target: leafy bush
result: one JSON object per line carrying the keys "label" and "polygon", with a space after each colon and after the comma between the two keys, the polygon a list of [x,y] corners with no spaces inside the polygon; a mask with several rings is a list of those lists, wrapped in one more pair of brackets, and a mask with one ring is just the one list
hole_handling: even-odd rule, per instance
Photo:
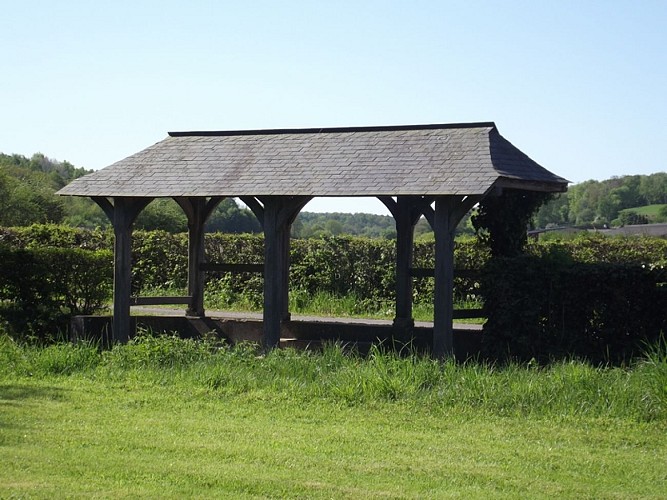
{"label": "leafy bush", "polygon": [[[353,295],[376,309],[394,301],[394,273],[395,245],[393,241],[355,237],[327,237],[320,239],[301,239],[292,241],[290,287],[292,291],[310,294],[323,292],[333,296]],[[573,262],[594,263],[598,262],[655,265],[667,265],[667,240],[645,237],[610,238],[593,233],[565,241],[557,240],[530,243],[527,248],[529,255],[542,256],[557,252],[570,256]],[[187,235],[162,232],[135,231],[133,235],[133,293],[169,288],[184,289],[187,283]],[[0,229],[0,242],[12,248],[34,248],[49,247],[112,250],[113,234],[108,231],[94,230],[90,231],[51,225],[34,225],[29,227]],[[204,238],[207,262],[261,264],[263,260],[263,236],[210,233]],[[260,307],[262,303],[263,279],[261,273],[207,273],[207,294],[221,296],[221,303],[239,301]],[[456,268],[481,270],[490,257],[489,248],[474,238],[457,239],[455,250]],[[419,241],[414,244],[414,268],[434,268],[434,242]],[[479,279],[456,277],[455,282],[455,300],[461,301],[478,299]],[[416,304],[432,304],[434,281],[428,278],[414,278],[413,299]]]}
{"label": "leafy bush", "polygon": [[648,224],[649,220],[647,216],[636,212],[631,210],[627,210],[621,212],[618,219],[621,225],[631,225]]}
{"label": "leafy bush", "polygon": [[169,233],[165,231],[136,231],[133,238],[132,255],[132,290],[136,295],[142,290],[148,288],[156,289],[167,288],[184,288],[187,284],[187,276],[188,262],[187,253],[188,243],[186,235]]}
{"label": "leafy bush", "polygon": [[534,242],[529,245],[527,254],[541,256],[549,255],[555,252],[568,256],[575,262],[594,263],[629,264],[657,266],[667,266],[667,239],[642,236],[616,237],[608,237],[599,233],[586,233],[573,239],[563,240],[553,240]]}
{"label": "leafy bush", "polygon": [[77,248],[93,250],[113,250],[113,233],[109,230],[104,231],[99,229],[91,230],[84,230],[62,225],[48,224],[35,224],[25,227],[0,228],[0,243],[11,248],[38,248],[45,247],[68,248]]}
{"label": "leafy bush", "polygon": [[[293,293],[314,296],[321,292],[333,297],[355,296],[363,309],[381,309],[388,303],[393,303],[395,282],[395,245],[394,241],[353,237],[326,237],[321,239],[293,240],[291,247],[290,288]],[[242,263],[262,264],[263,260],[263,237],[259,235],[227,235],[217,233],[206,235],[206,258],[211,262]],[[230,301],[239,300],[261,307],[263,284],[261,273],[209,273],[207,277],[207,292],[214,291]],[[488,259],[488,251],[474,239],[458,241],[455,250],[457,267],[475,269]],[[421,242],[414,245],[414,267],[434,268],[434,251],[432,243]],[[414,280],[413,298],[416,303],[432,303],[434,278],[418,278]],[[455,278],[457,300],[465,300],[478,293],[478,280],[467,278]]]}
{"label": "leafy bush", "polygon": [[46,340],[57,332],[63,333],[66,329],[69,316],[79,314],[91,314],[102,308],[111,296],[112,270],[112,254],[105,250],[91,251],[78,249],[56,248],[10,249],[6,247],[0,247],[0,316],[6,322],[9,329],[17,336],[32,336],[40,340]]}
{"label": "leafy bush", "polygon": [[527,243],[527,236],[526,229],[533,215],[540,206],[555,196],[551,193],[524,191],[525,190],[505,189],[502,196],[487,196],[480,203],[475,215],[471,217],[472,223],[480,238],[489,248],[492,255],[497,256],[511,257],[522,253]]}

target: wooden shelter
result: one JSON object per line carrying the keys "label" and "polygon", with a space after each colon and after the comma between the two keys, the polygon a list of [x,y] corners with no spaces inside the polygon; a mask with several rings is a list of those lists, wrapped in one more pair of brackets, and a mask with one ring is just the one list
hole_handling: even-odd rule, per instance
{"label": "wooden shelter", "polygon": [[203,317],[204,270],[215,268],[215,264],[204,262],[204,223],[223,197],[238,197],[252,210],[261,223],[265,239],[264,262],[263,342],[267,348],[278,345],[282,321],[289,320],[288,299],[290,228],[297,215],[313,197],[378,197],[387,207],[396,221],[397,237],[395,328],[408,330],[412,324],[412,255],[414,226],[423,214],[435,230],[435,293],[433,355],[441,357],[452,354],[454,229],[462,217],[485,196],[500,195],[505,188],[553,192],[566,191],[567,181],[537,164],[500,135],[494,123],[481,123],[372,127],[205,132],[173,132],[165,139],[125,159],[76,180],[59,191],[61,195],[88,196],[98,203],[113,223],[115,238],[113,340],[126,342],[130,335],[131,232],[133,223],[143,208],[155,198],[171,197],[183,208],[189,223],[189,259],[187,315]]}

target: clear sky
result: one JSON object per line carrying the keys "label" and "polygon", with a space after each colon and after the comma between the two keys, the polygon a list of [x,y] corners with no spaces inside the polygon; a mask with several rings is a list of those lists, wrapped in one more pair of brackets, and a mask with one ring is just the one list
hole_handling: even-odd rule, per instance
{"label": "clear sky", "polygon": [[[70,1],[0,0],[0,55],[3,69],[0,81],[0,153],[31,155],[36,152],[86,168],[99,169],[163,139],[169,131],[384,125],[494,121],[503,135],[541,165],[574,182],[667,170],[667,0],[528,0],[274,1],[169,1]],[[381,211],[379,203],[323,200],[307,205],[309,211]]]}

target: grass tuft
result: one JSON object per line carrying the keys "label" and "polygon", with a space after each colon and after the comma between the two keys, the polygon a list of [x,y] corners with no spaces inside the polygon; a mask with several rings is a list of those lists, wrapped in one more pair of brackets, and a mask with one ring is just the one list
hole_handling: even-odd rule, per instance
{"label": "grass tuft", "polygon": [[117,344],[111,350],[104,353],[105,361],[109,366],[119,369],[143,368],[150,369],[184,368],[193,363],[205,359],[211,355],[211,347],[208,342],[197,341],[192,339],[181,339],[175,334],[170,335],[164,334],[155,335],[150,330],[142,330],[125,345]]}

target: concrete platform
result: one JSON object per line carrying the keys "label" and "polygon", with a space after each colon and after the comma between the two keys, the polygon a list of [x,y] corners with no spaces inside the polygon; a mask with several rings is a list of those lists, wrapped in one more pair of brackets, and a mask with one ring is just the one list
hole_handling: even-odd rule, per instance
{"label": "concrete platform", "polygon": [[[339,342],[364,354],[374,344],[381,344],[399,349],[408,346],[419,351],[428,352],[432,344],[433,324],[428,322],[417,322],[410,333],[395,330],[390,320],[295,316],[282,324],[280,346],[309,349],[318,349],[326,342]],[[233,344],[244,341],[262,342],[262,313],[239,313],[220,311],[208,311],[205,318],[185,317],[183,310],[144,307],[133,307],[132,328],[142,327],[157,332],[174,332],[184,338],[196,338],[213,333]],[[98,341],[108,347],[111,343],[111,316],[77,316],[72,319],[71,337],[73,341],[84,339]],[[466,359],[479,354],[483,326],[473,324],[454,324],[454,348],[457,359]]]}

